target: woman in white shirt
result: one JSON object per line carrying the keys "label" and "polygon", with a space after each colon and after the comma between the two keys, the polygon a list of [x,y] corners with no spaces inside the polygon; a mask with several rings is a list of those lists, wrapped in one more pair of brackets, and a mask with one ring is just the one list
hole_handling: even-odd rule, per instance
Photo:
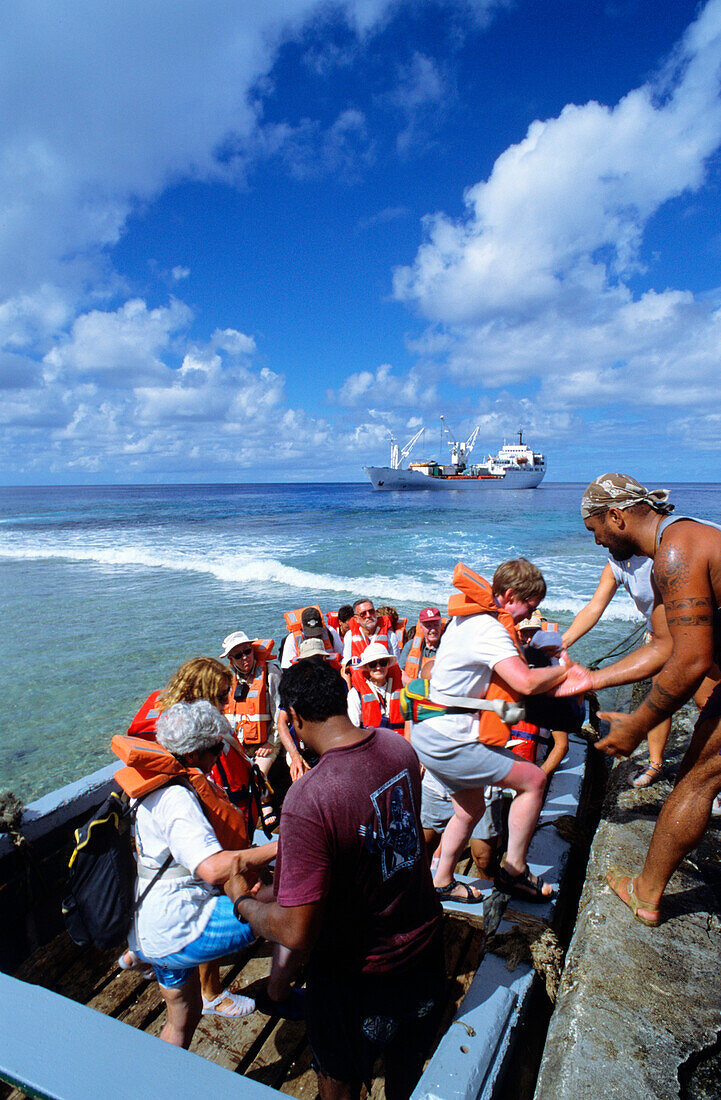
{"label": "woman in white shirt", "polygon": [[[136,959],[152,965],[167,1007],[168,1019],[159,1036],[168,1042],[187,1048],[204,1009],[197,966],[240,950],[256,938],[249,925],[235,917],[230,899],[221,892],[236,859],[240,856],[251,877],[275,855],[275,843],[240,852],[223,850],[197,796],[185,783],[174,782],[148,794],[138,803],[135,821],[135,840],[139,867],[138,896],[146,889],[147,882],[171,855],[171,863],[145,895],[135,913],[124,962],[131,967]],[[174,704],[156,720],[156,741],[184,766],[207,775],[233,733],[227,720],[206,700]],[[254,1010],[254,1002],[248,998],[238,998],[245,1014]]]}

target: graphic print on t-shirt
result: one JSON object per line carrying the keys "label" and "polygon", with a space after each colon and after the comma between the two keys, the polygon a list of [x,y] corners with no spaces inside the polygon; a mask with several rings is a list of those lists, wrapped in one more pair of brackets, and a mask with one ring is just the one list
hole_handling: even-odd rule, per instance
{"label": "graphic print on t-shirt", "polygon": [[370,797],[376,812],[376,818],[372,827],[361,826],[360,832],[365,838],[366,846],[371,853],[380,855],[380,864],[383,881],[388,879],[399,870],[411,866],[419,856],[420,846],[411,782],[409,772],[405,769],[372,793]]}

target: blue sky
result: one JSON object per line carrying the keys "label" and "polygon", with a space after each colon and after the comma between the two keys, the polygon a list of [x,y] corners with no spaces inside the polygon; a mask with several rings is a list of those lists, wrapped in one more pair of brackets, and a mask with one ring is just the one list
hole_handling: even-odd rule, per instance
{"label": "blue sky", "polygon": [[387,0],[223,2],[128,0],[121,6],[74,0],[53,8],[21,0],[5,6],[0,58],[0,401],[1,483],[359,480],[363,463],[387,463],[389,431],[405,442],[423,423],[429,431],[413,457],[436,454],[441,412],[463,438],[481,424],[478,458],[524,427],[528,441],[548,454],[549,480],[586,480],[611,467],[648,480],[719,480],[721,320],[720,146],[721,0],[700,4],[677,0]]}

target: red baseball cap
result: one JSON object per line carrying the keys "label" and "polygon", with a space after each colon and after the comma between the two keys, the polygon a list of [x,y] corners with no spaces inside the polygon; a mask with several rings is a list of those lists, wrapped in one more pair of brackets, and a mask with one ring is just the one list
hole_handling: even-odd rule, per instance
{"label": "red baseball cap", "polygon": [[422,610],[419,615],[419,622],[423,624],[428,624],[436,621],[440,621],[442,617],[439,609],[435,607],[429,607]]}

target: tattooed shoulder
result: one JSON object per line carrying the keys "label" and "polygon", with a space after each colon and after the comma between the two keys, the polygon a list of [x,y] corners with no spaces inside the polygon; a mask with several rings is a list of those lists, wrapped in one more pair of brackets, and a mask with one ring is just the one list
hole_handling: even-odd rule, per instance
{"label": "tattooed shoulder", "polygon": [[687,551],[677,546],[662,547],[657,553],[654,561],[653,572],[654,579],[662,593],[676,591],[688,582],[690,575],[690,566]]}

